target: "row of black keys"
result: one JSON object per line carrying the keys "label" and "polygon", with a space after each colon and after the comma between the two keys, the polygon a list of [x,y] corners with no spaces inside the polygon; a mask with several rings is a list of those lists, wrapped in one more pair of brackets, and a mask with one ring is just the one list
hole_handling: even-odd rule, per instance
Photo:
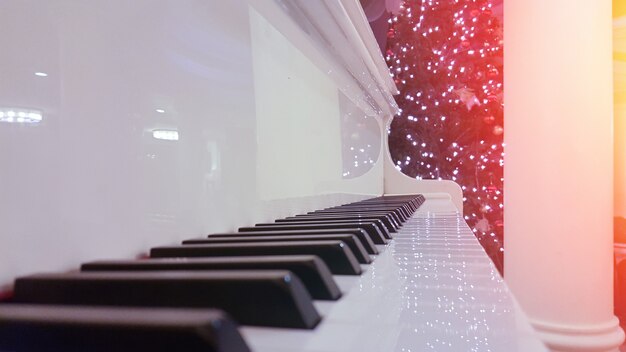
{"label": "row of black keys", "polygon": [[206,238],[187,240],[180,246],[151,248],[150,259],[121,261],[102,261],[83,264],[79,273],[41,274],[16,279],[11,303],[0,304],[0,351],[113,351],[139,350],[248,351],[230,316],[240,324],[296,328],[314,328],[321,318],[311,300],[338,300],[342,294],[331,275],[361,275],[361,264],[369,264],[378,252],[375,244],[384,244],[424,201],[423,195],[411,196],[386,196],[309,213],[241,229],[236,233],[210,235]]}

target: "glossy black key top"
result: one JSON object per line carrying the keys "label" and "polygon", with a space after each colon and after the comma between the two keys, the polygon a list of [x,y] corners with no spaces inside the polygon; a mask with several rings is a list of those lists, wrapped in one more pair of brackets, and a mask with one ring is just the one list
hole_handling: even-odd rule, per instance
{"label": "glossy black key top", "polygon": [[207,238],[212,238],[229,237],[234,235],[249,236],[284,236],[315,235],[321,236],[322,235],[333,236],[339,234],[350,234],[355,236],[360,240],[363,247],[367,250],[368,254],[379,254],[378,250],[368,234],[363,229],[355,228],[332,229],[328,230],[323,229],[311,230],[292,230],[280,228],[269,231],[255,231],[245,232],[223,233],[217,233],[208,235]]}
{"label": "glossy black key top", "polygon": [[378,200],[372,199],[374,200],[369,200],[356,203],[348,204],[349,205],[358,205],[381,206],[389,206],[404,207],[408,209],[412,209],[416,206],[416,202],[409,200],[404,201],[398,200],[388,200],[386,199],[382,200]]}
{"label": "glossy black key top", "polygon": [[239,324],[281,327],[304,328],[313,328],[321,318],[312,303],[311,296],[297,276],[288,271],[269,270],[237,271],[227,271],[195,272],[175,271],[127,272],[86,272],[62,274],[42,274],[22,277],[15,280],[14,295],[14,303],[60,304],[65,305],[95,305],[118,306],[196,308],[217,308],[226,310]]}
{"label": "glossy black key top", "polygon": [[334,207],[331,209],[350,208],[369,208],[373,209],[377,208],[380,209],[398,211],[402,211],[406,214],[408,214],[412,211],[410,207],[407,203],[401,202],[381,203],[383,204],[374,203],[370,203],[365,202],[361,203],[355,203],[342,205]]}
{"label": "glossy black key top", "polygon": [[305,221],[318,221],[323,220],[346,221],[380,221],[385,227],[388,231],[393,233],[397,232],[397,228],[391,220],[385,216],[375,216],[360,214],[351,216],[347,215],[326,215],[307,214],[303,215],[298,215],[293,217],[289,217],[282,219],[278,219],[274,222],[282,222]]}
{"label": "glossy black key top", "polygon": [[253,227],[244,227],[238,228],[239,232],[262,231],[272,231],[277,229],[294,230],[327,230],[349,228],[361,228],[369,235],[371,240],[376,244],[386,244],[387,242],[386,237],[381,232],[375,224],[371,223],[344,222],[342,223],[323,224],[311,223],[305,223],[301,224],[293,223],[268,223],[261,226],[258,225]]}
{"label": "glossy black key top", "polygon": [[302,235],[286,237],[284,236],[264,236],[239,234],[228,237],[214,238],[199,238],[186,240],[181,243],[188,245],[206,244],[227,243],[267,242],[303,241],[333,240],[342,241],[347,244],[355,256],[359,263],[365,264],[369,264],[373,261],[359,240],[353,235],[345,234],[329,236],[323,235]]}
{"label": "glossy black key top", "polygon": [[426,199],[421,195],[414,197],[393,197],[395,198],[385,197],[375,198],[355,203],[349,204],[347,206],[359,205],[376,206],[380,207],[383,206],[388,207],[390,206],[401,207],[407,210],[411,214],[417,210]]}
{"label": "glossy black key top", "polygon": [[340,241],[334,241],[327,240],[323,241],[281,242],[255,243],[233,244],[189,245],[151,248],[151,258],[178,257],[201,257],[234,256],[277,255],[315,255],[321,258],[329,268],[333,274],[344,275],[360,275],[362,271],[360,265],[352,252],[344,242]]}
{"label": "glossy black key top", "polygon": [[384,212],[359,212],[355,213],[331,213],[333,214],[315,213],[299,214],[290,218],[311,217],[346,217],[351,218],[353,217],[358,219],[361,218],[372,217],[381,220],[385,225],[389,225],[397,229],[400,227],[398,222],[396,222],[396,218],[392,215],[394,213]]}
{"label": "glossy black key top", "polygon": [[394,212],[399,216],[405,221],[412,215],[404,209],[400,207],[389,207],[367,206],[353,206],[347,205],[328,209],[326,210],[332,210],[336,211],[341,210],[341,211],[352,210],[357,210],[362,212],[379,211],[383,211]]}
{"label": "glossy black key top", "polygon": [[386,201],[382,201],[374,202],[376,201],[369,202],[365,201],[367,202],[354,203],[345,205],[346,206],[366,206],[371,207],[388,208],[392,208],[405,207],[410,206],[409,202]]}
{"label": "glossy black key top", "polygon": [[136,352],[140,351],[163,352],[179,351],[194,352],[212,351],[217,352],[249,352],[249,349],[237,329],[237,325],[222,311],[213,309],[129,308],[107,307],[81,307],[38,305],[11,305],[0,305],[0,350],[19,352],[113,352]]}
{"label": "glossy black key top", "polygon": [[133,260],[118,260],[98,261],[82,264],[81,271],[120,271],[187,270],[191,271],[208,270],[288,270],[294,273],[303,283],[313,298],[323,300],[335,300],[341,297],[341,293],[327,266],[319,257],[310,255],[292,256],[267,256],[195,258],[164,258]]}
{"label": "glossy black key top", "polygon": [[[321,210],[307,213],[307,215],[344,215],[348,216],[354,214],[366,214],[369,212],[363,210],[355,209],[347,209],[343,210],[339,209],[334,210],[330,209],[328,210]],[[374,213],[384,213],[389,216],[393,217],[397,223],[402,224],[407,220],[400,216],[394,212],[378,210]]]}
{"label": "glossy black key top", "polygon": [[285,222],[263,223],[255,224],[255,226],[282,225],[292,224],[317,225],[315,224],[326,225],[352,223],[356,226],[367,230],[367,227],[372,226],[380,233],[382,234],[385,239],[390,239],[392,238],[390,233],[380,220],[368,220],[362,221],[357,219],[353,220],[325,220],[321,219],[316,221],[297,220],[293,220]]}

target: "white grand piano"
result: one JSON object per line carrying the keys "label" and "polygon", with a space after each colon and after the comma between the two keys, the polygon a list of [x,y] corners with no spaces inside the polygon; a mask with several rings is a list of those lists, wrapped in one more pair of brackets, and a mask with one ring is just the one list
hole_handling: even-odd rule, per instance
{"label": "white grand piano", "polygon": [[[462,192],[454,182],[415,180],[401,174],[391,163],[385,131],[398,108],[393,98],[397,92],[358,0],[211,0],[61,1],[3,0],[0,6],[0,337],[23,334],[23,338],[46,336],[46,324],[95,324],[150,326],[173,321],[166,335],[182,321],[191,326],[212,315],[181,309],[173,319],[166,308],[141,309],[112,307],[38,304],[17,291],[15,279],[43,275],[91,275],[77,272],[82,263],[100,260],[146,260],[151,247],[180,245],[180,241],[213,233],[235,232],[238,228],[385,195],[422,194],[425,200],[386,244],[378,244],[369,264],[359,264],[361,275],[332,275],[342,295],[338,300],[316,300],[311,303],[322,319],[309,329],[241,324],[237,330],[250,350],[259,352],[468,351],[546,351],[509,289],[462,218]],[[0,339],[0,350],[32,350],[23,339],[3,344]],[[228,343],[221,342],[218,351],[228,351]],[[44,328],[27,330],[30,323]]]}

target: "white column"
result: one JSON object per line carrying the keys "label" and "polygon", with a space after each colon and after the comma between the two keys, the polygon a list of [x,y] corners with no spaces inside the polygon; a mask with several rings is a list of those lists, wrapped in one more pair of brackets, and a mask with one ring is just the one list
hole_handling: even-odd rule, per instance
{"label": "white column", "polygon": [[625,337],[613,312],[613,271],[612,220],[613,216],[612,37],[611,0],[576,1],[562,0],[505,0],[505,153],[505,278],[543,340],[553,351],[615,351]]}
{"label": "white column", "polygon": [[614,116],[615,130],[614,134],[615,140],[614,153],[614,173],[615,177],[614,184],[614,213],[616,217],[626,218],[626,15],[614,20],[613,25],[614,79],[614,99],[615,105]]}
{"label": "white column", "polygon": [[[615,188],[615,197],[614,202],[615,216],[618,217],[626,218],[626,102],[623,96],[619,99],[616,95],[615,118],[615,154],[614,158],[615,164],[615,173],[614,171],[615,178],[614,182]],[[626,77],[621,77],[621,82],[619,83],[623,86],[626,85]],[[620,62],[619,65],[626,69],[626,62]],[[616,87],[618,83],[618,80],[616,76]]]}
{"label": "white column", "polygon": [[[614,185],[614,213],[616,224],[615,239],[616,243],[614,245],[617,268],[623,267],[622,263],[626,258],[626,251],[625,234],[623,228],[623,223],[626,216],[626,15],[613,21],[614,83]],[[621,296],[615,298],[616,313],[622,315],[626,314],[626,286],[623,282],[626,272],[622,269],[617,278],[615,293]]]}

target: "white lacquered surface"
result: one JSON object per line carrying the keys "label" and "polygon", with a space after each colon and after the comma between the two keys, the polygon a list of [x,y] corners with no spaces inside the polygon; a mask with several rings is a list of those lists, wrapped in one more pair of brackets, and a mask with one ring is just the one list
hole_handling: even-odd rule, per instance
{"label": "white lacquered surface", "polygon": [[212,232],[231,231],[235,228],[308,211],[382,194],[382,130],[377,122],[346,98],[330,73],[319,68],[325,66],[302,50],[309,37],[284,32],[254,8],[265,2],[264,9],[278,7],[274,1],[238,0],[146,0],[72,1],[0,0],[0,144],[0,292],[11,287],[14,277],[45,271],[75,270],[82,262],[99,259],[132,258],[157,245],[175,243],[183,239]]}
{"label": "white lacquered surface", "polygon": [[335,302],[316,301],[316,305],[324,320],[313,330],[300,330],[248,327],[242,327],[241,331],[253,350],[257,352],[284,351],[320,352],[411,351],[548,351],[535,335],[527,319],[501,277],[449,199],[428,199],[395,236],[393,241],[385,246],[379,246],[383,251],[360,277],[335,276],[344,293],[342,298]]}

